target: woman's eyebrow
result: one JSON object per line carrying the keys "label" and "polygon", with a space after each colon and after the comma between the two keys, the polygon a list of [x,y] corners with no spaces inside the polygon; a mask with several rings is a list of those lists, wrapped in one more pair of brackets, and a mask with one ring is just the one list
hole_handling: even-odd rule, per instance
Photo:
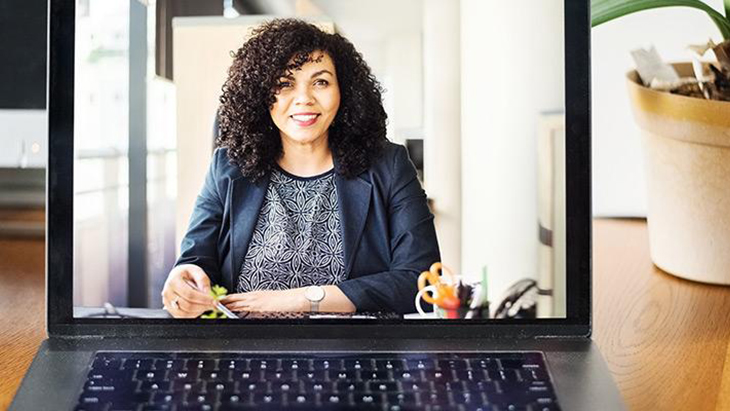
{"label": "woman's eyebrow", "polygon": [[335,76],[328,70],[325,69],[318,71],[312,74],[310,78],[313,78],[325,73],[332,75],[330,76]]}

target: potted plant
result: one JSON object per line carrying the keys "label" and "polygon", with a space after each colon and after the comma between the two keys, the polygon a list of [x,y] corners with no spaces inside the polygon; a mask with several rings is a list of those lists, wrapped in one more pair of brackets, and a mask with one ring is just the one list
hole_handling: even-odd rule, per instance
{"label": "potted plant", "polygon": [[[647,216],[651,257],[655,265],[668,273],[691,280],[719,284],[730,284],[730,101],[722,96],[692,96],[677,94],[681,90],[664,91],[653,89],[643,83],[635,70],[627,73],[627,82],[635,119],[642,131],[642,143],[647,182]],[[724,0],[724,15],[699,0],[592,0],[592,27],[631,13],[654,8],[675,6],[692,7],[705,11],[719,29],[723,41],[713,49],[718,61],[712,69],[717,85],[730,78],[730,40],[730,0]],[[691,63],[679,63],[672,65],[680,76],[692,76],[694,71]],[[705,70],[711,69],[706,63]]]}

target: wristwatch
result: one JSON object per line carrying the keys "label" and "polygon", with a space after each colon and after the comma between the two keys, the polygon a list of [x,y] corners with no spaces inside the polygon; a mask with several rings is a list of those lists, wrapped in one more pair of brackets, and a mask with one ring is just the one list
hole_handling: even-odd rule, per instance
{"label": "wristwatch", "polygon": [[319,302],[323,300],[325,296],[325,290],[320,286],[314,285],[306,288],[304,294],[305,298],[310,301],[310,312],[319,312]]}

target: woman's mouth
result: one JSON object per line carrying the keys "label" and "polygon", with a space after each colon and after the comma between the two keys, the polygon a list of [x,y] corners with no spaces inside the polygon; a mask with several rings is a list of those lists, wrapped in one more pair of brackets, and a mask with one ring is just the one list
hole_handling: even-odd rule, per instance
{"label": "woman's mouth", "polygon": [[297,114],[290,116],[295,123],[297,125],[301,127],[305,127],[313,125],[317,120],[320,114],[310,113],[304,114]]}

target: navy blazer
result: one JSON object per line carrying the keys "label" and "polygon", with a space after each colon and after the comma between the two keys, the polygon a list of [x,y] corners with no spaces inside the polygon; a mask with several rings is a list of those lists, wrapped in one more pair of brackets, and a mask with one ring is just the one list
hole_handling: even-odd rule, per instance
{"label": "navy blazer", "polygon": [[[385,148],[367,171],[350,180],[335,172],[335,184],[338,196],[343,240],[346,280],[337,285],[360,311],[390,311],[400,313],[415,312],[414,299],[418,290],[417,279],[421,272],[440,259],[439,250],[432,215],[427,205],[426,196],[417,178],[416,171],[403,146],[388,142]],[[196,201],[187,232],[181,243],[181,254],[176,264],[196,264],[208,274],[212,283],[221,285],[234,292],[240,270],[269,184],[270,174],[255,183],[244,177],[237,166],[228,159],[225,147],[215,151],[202,189]],[[334,159],[336,171],[339,163]]]}

